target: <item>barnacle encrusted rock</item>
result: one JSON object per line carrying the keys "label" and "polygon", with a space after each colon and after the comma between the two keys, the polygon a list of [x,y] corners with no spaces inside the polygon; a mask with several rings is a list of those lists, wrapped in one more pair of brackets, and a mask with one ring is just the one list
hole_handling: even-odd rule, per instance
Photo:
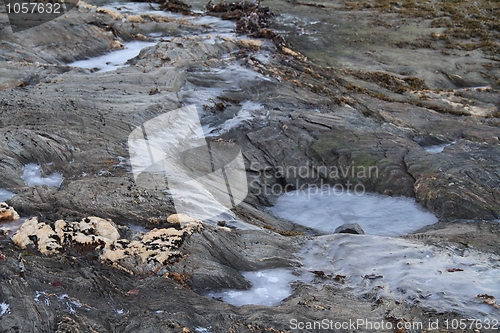
{"label": "barnacle encrusted rock", "polygon": [[0,222],[8,222],[19,219],[20,218],[17,212],[10,206],[4,202],[0,202]]}
{"label": "barnacle encrusted rock", "polygon": [[101,260],[112,264],[131,273],[155,270],[161,266],[171,263],[182,256],[178,249],[187,236],[202,230],[202,224],[187,215],[182,215],[175,217],[181,225],[177,228],[154,229],[144,235],[139,239],[132,240],[120,237],[117,226],[109,219],[104,219],[97,217],[88,217],[78,222],[67,222],[63,220],[59,220],[52,224],[41,222],[35,217],[26,221],[12,237],[13,242],[18,246],[24,249],[29,246],[35,246],[43,255],[54,255],[70,247],[78,252],[97,252]]}
{"label": "barnacle encrusted rock", "polygon": [[39,223],[37,218],[35,217],[26,221],[16,233],[12,237],[13,242],[21,248],[24,249],[29,245],[34,244],[33,237],[35,237],[38,249],[42,254],[48,255],[57,253],[62,247],[58,241],[56,232],[48,225],[44,223]]}
{"label": "barnacle encrusted rock", "polygon": [[160,267],[174,262],[182,257],[181,252],[177,250],[186,238],[195,232],[200,232],[202,229],[202,224],[198,222],[186,223],[181,229],[172,228],[154,229],[147,233],[139,240],[130,241],[126,239],[121,239],[106,245],[103,252],[100,257],[102,260],[110,262],[127,271],[134,272],[155,271]]}

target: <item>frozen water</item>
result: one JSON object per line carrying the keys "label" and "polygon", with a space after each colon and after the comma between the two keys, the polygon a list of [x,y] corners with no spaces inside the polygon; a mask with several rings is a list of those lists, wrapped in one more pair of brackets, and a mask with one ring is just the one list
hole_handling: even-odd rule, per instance
{"label": "frozen water", "polygon": [[9,199],[15,195],[15,194],[5,189],[1,188],[0,189],[0,202],[3,202]]}
{"label": "frozen water", "polygon": [[116,69],[124,66],[128,60],[133,58],[139,54],[142,49],[151,46],[156,45],[155,42],[133,41],[129,42],[124,42],[124,49],[119,50],[108,53],[101,56],[95,57],[85,60],[78,61],[68,64],[68,66],[87,68],[93,69],[94,68],[98,68],[100,72],[112,71]]}
{"label": "frozen water", "polygon": [[113,2],[100,7],[99,8],[111,9],[118,12],[121,14],[138,15],[143,14],[158,15],[166,17],[179,18],[177,19],[186,18],[182,14],[165,11],[159,10],[159,6],[157,4],[145,2]]}
{"label": "frozen water", "polygon": [[22,217],[18,219],[13,221],[7,222],[2,222],[0,227],[10,229],[10,234],[13,234],[23,225],[25,221],[29,219],[31,217]]}
{"label": "frozen water", "polygon": [[217,17],[211,16],[201,16],[199,17],[192,17],[191,20],[192,23],[202,25],[208,25],[215,29],[219,35],[220,32],[221,34],[230,33],[234,31],[236,26],[234,22],[229,20],[223,20]]}
{"label": "frozen water", "polygon": [[202,327],[196,327],[195,330],[196,332],[201,333],[213,333],[213,330],[212,332],[211,327],[206,328]]}
{"label": "frozen water", "polygon": [[279,304],[282,300],[291,295],[292,291],[291,283],[299,279],[290,269],[284,268],[273,269],[258,271],[246,272],[242,272],[243,276],[253,284],[249,290],[240,290],[230,289],[217,292],[209,292],[207,296],[221,299],[226,302],[235,306],[241,306],[249,304],[272,306]]}
{"label": "frozen water", "polygon": [[345,223],[358,223],[367,234],[390,236],[403,235],[420,228],[438,222],[437,217],[421,208],[413,199],[402,197],[392,197],[375,194],[356,195],[351,193],[329,190],[308,190],[287,192],[278,199],[276,205],[269,209],[275,214],[280,217],[291,221],[295,223],[317,229],[324,232],[333,233],[336,228]]}
{"label": "frozen water", "polygon": [[0,303],[0,317],[1,317],[6,314],[10,314],[11,313],[9,304],[8,304],[4,302]]}
{"label": "frozen water", "polygon": [[104,8],[113,10],[123,14],[137,15],[144,14],[156,15],[189,21],[194,24],[203,25],[209,25],[219,33],[227,33],[235,31],[235,24],[233,21],[225,20],[211,16],[189,16],[167,11],[159,10],[159,6],[153,3],[139,2],[113,2],[99,8]]}
{"label": "frozen water", "polygon": [[23,166],[23,174],[21,177],[25,182],[29,186],[46,185],[50,186],[59,187],[62,182],[63,178],[62,173],[54,173],[46,177],[45,178],[41,177],[41,166],[36,164],[31,163]]}
{"label": "frozen water", "polygon": [[142,233],[147,233],[151,230],[143,226],[130,223],[127,224],[131,230],[136,231]]}
{"label": "frozen water", "polygon": [[234,118],[228,120],[223,124],[218,132],[220,134],[224,133],[232,129],[237,127],[244,122],[252,120],[254,117],[253,112],[264,109],[261,104],[249,101],[247,101],[242,104],[241,109],[238,113]]}
{"label": "frozen water", "polygon": [[361,296],[370,293],[435,309],[439,311],[455,311],[467,317],[478,318],[500,318],[500,314],[496,308],[486,304],[477,295],[487,294],[499,299],[500,283],[500,268],[499,263],[500,257],[471,251],[460,254],[453,250],[418,244],[402,239],[376,236],[339,234],[319,237],[308,242],[300,255],[305,268],[309,270],[322,270],[326,274],[342,275],[347,277],[344,287]]}
{"label": "frozen water", "polygon": [[447,144],[433,145],[424,147],[425,150],[427,151],[435,154],[440,153],[444,150],[444,148],[451,145],[451,143],[445,143]]}

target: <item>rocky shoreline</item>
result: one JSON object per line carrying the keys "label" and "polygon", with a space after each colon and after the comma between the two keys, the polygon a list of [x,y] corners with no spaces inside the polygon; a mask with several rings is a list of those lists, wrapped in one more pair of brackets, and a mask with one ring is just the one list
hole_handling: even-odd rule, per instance
{"label": "rocky shoreline", "polygon": [[[445,5],[423,17],[403,6],[378,7],[370,0],[354,7],[342,1],[303,3],[272,0],[264,3],[273,14],[266,27],[285,42],[219,33],[217,23],[199,23],[186,17],[149,14],[133,15],[82,3],[62,17],[34,29],[12,34],[5,14],[0,15],[1,50],[0,105],[0,186],[16,194],[4,206],[10,220],[15,217],[8,205],[24,217],[35,217],[30,223],[60,238],[48,257],[39,253],[42,234],[28,233],[24,250],[13,244],[9,235],[0,236],[4,260],[0,261],[1,299],[8,307],[0,317],[1,332],[293,332],[292,321],[311,322],[328,318],[340,323],[359,318],[374,322],[427,322],[464,318],[460,313],[437,311],[414,303],[378,296],[376,291],[358,297],[339,284],[294,282],[292,294],[277,306],[246,305],[239,308],[202,295],[208,289],[251,287],[240,272],[287,267],[299,273],[304,263],[297,254],[304,245],[322,233],[276,217],[267,210],[284,191],[299,189],[304,185],[361,186],[366,192],[412,197],[437,216],[440,222],[400,238],[417,244],[468,253],[477,252],[495,261],[500,252],[498,243],[500,210],[500,160],[499,95],[500,64],[485,43],[466,47],[467,38],[441,25],[452,16]],[[236,143],[244,156],[250,191],[245,201],[232,210],[232,220],[205,224],[186,233],[173,219],[174,205],[163,187],[143,187],[135,183],[128,160],[127,137],[134,128],[165,112],[193,103],[204,110],[201,123],[211,129],[208,139]],[[156,45],[145,49],[127,65],[109,73],[68,66],[72,61],[98,56],[130,40],[159,41]],[[21,176],[24,164],[39,163],[44,176],[59,171],[64,177],[61,186],[27,186]],[[99,238],[93,246],[79,246],[62,234],[84,232],[81,237],[102,237],[88,231],[92,216],[116,231],[111,242]],[[113,265],[103,259],[103,249],[121,239],[126,241],[112,254],[121,257]],[[140,254],[157,255],[171,251],[174,257],[141,267]],[[159,232],[149,238],[131,229],[131,224]],[[500,317],[495,301],[489,301],[490,317]],[[498,45],[497,35],[491,34],[488,47]],[[336,243],[336,235],[326,235],[327,243]],[[435,154],[428,147],[441,146]],[[305,166],[305,176],[296,171]],[[125,257],[125,250],[137,256]],[[362,327],[354,331],[374,331]]]}

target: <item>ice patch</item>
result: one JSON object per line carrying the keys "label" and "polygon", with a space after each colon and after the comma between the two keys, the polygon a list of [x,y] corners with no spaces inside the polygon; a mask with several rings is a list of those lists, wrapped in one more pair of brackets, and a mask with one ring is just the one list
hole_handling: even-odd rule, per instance
{"label": "ice patch", "polygon": [[235,117],[226,121],[221,127],[218,133],[221,134],[239,126],[245,122],[253,119],[253,112],[259,110],[263,110],[263,105],[249,101],[245,101],[242,105],[241,109]]}
{"label": "ice patch", "polygon": [[50,304],[50,300],[46,293],[44,292],[35,291],[35,294],[34,301],[38,303],[40,302],[40,297],[43,296],[43,301],[46,306],[49,306]]}
{"label": "ice patch", "polygon": [[206,25],[210,26],[215,30],[216,30],[218,34],[222,34],[231,33],[235,31],[236,24],[232,21],[228,20],[223,20],[217,17],[211,16],[202,16],[198,17],[189,17],[191,23],[201,25]]}
{"label": "ice patch", "polygon": [[0,317],[1,317],[6,314],[10,314],[11,312],[9,304],[8,304],[4,302],[0,303]]}
{"label": "ice patch", "polygon": [[142,233],[147,233],[151,231],[151,230],[143,226],[130,223],[128,223],[128,226],[131,230],[136,231]]}
{"label": "ice patch", "polygon": [[453,143],[446,143],[444,144],[434,145],[423,147],[426,151],[430,152],[435,154],[440,153],[444,150],[444,148],[451,145]]}
{"label": "ice patch", "polygon": [[152,6],[157,4],[152,3],[142,2],[113,2],[100,7],[98,8],[110,9],[119,12],[120,14],[139,15],[143,14],[156,15],[180,19],[185,19],[184,15],[177,13],[170,12],[157,9],[157,10],[153,9]]}
{"label": "ice patch", "polygon": [[9,199],[13,197],[15,194],[5,189],[1,188],[0,189],[0,202],[4,202]]}
{"label": "ice patch", "polygon": [[295,191],[289,192],[279,197],[275,206],[270,208],[275,215],[301,225],[317,229],[324,232],[333,233],[336,228],[345,223],[358,223],[367,234],[390,236],[403,235],[420,228],[438,222],[437,217],[421,208],[413,199],[402,197],[392,197],[375,194],[356,195],[351,193],[329,190],[311,190]]}
{"label": "ice patch", "polygon": [[50,186],[58,187],[62,184],[63,177],[61,173],[54,173],[46,177],[41,177],[41,166],[36,164],[31,163],[23,166],[23,175],[20,177],[25,181],[26,185],[31,186],[45,185]]}
{"label": "ice patch", "polygon": [[235,31],[235,22],[228,20],[223,20],[217,17],[209,16],[195,16],[183,15],[179,13],[175,13],[168,11],[159,10],[159,8],[153,8],[157,4],[142,2],[113,2],[106,5],[100,7],[100,8],[109,9],[119,12],[120,14],[139,15],[145,14],[154,15],[189,21],[193,24],[204,25],[210,26],[219,33],[227,33]]}
{"label": "ice patch", "polygon": [[[500,270],[499,263],[500,257],[471,251],[459,254],[453,249],[446,249],[418,244],[402,239],[367,235],[363,236],[340,234],[319,237],[308,242],[300,255],[305,268],[309,270],[320,270],[327,274],[346,276],[344,287],[358,295],[377,295],[411,303],[441,311],[455,311],[469,318],[500,318],[499,310],[494,306],[486,304],[478,295],[491,295],[498,299],[500,295]],[[321,284],[326,283],[327,279],[322,279]]]}
{"label": "ice patch", "polygon": [[68,64],[68,66],[87,68],[91,69],[97,68],[100,70],[97,72],[103,72],[112,71],[120,67],[124,67],[127,61],[133,58],[139,54],[141,50],[147,47],[152,46],[157,44],[154,42],[133,41],[129,42],[124,42],[124,49],[115,51],[105,54],[101,56],[95,57],[85,60],[78,61]]}
{"label": "ice patch", "polygon": [[249,290],[241,290],[229,289],[221,291],[207,293],[206,296],[219,299],[235,306],[241,306],[249,304],[272,306],[279,304],[282,300],[291,295],[292,291],[291,283],[299,279],[290,269],[284,268],[278,268],[259,271],[246,272],[242,272],[243,276],[253,284]]}

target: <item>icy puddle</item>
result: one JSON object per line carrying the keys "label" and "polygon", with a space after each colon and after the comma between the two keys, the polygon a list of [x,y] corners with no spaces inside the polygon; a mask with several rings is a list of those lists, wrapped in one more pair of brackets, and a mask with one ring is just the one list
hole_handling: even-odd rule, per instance
{"label": "icy puddle", "polygon": [[112,71],[125,66],[127,61],[135,57],[139,54],[142,49],[151,46],[156,45],[156,42],[132,41],[123,43],[124,49],[119,50],[108,53],[101,56],[92,58],[85,60],[78,61],[68,64],[68,66],[87,68],[92,69],[97,68],[99,72],[103,72]]}
{"label": "icy puddle", "polygon": [[444,149],[449,146],[455,143],[456,142],[451,142],[453,143],[448,143],[436,145],[434,145],[423,147],[427,152],[433,153],[435,154],[443,152]]}
{"label": "icy puddle", "polygon": [[[216,38],[223,37],[236,38],[235,29],[235,23],[230,21],[225,21],[215,17],[205,16],[186,16],[176,13],[159,10],[155,10],[158,6],[155,4],[147,3],[129,2],[125,3],[121,2],[115,2],[98,8],[109,9],[115,11],[121,14],[136,15],[146,14],[157,15],[188,21],[194,24],[202,25],[215,30],[214,35],[208,34],[199,34],[207,37],[207,42],[214,44]],[[99,69],[95,72],[103,72],[112,71],[126,66],[127,61],[137,56],[144,48],[156,45],[158,41],[154,42],[138,41],[123,42],[124,48],[120,50],[113,51],[104,55],[70,63],[69,62],[68,66],[78,67],[92,69]],[[152,33],[157,37],[162,37],[163,33]]]}
{"label": "icy puddle", "polygon": [[[113,2],[106,5],[100,7],[100,8],[109,9],[116,11],[121,14],[138,15],[145,14],[154,15],[158,15],[171,18],[189,21],[195,24],[209,26],[217,30],[218,33],[232,33],[235,29],[235,23],[228,20],[222,20],[219,18],[211,16],[195,16],[183,15],[179,13],[172,13],[174,12],[160,10],[157,4],[149,2]],[[202,14],[202,12],[197,12],[197,14]]]}
{"label": "icy puddle", "polygon": [[[321,289],[326,283],[344,289],[361,298],[366,298],[370,301],[383,297],[442,312],[455,312],[467,318],[482,319],[500,319],[500,311],[494,300],[500,298],[500,257],[494,255],[478,253],[473,251],[462,253],[450,248],[441,248],[419,244],[403,239],[388,237],[364,235],[337,234],[317,237],[306,242],[298,256],[303,264],[301,271],[306,272],[299,276],[295,275],[290,269],[283,268],[241,273],[253,284],[249,290],[237,290],[231,289],[206,293],[208,297],[215,298],[236,306],[241,306],[249,304],[275,306],[293,293],[293,282],[298,281],[310,283]],[[316,277],[310,272],[316,271]]]}
{"label": "icy puddle", "polygon": [[23,175],[20,177],[25,181],[26,185],[31,186],[45,185],[50,186],[58,187],[62,184],[63,177],[61,173],[54,173],[45,177],[41,177],[41,166],[36,164],[31,163],[23,166]]}
{"label": "icy puddle", "polygon": [[291,270],[286,268],[273,269],[249,272],[242,272],[242,275],[251,282],[252,286],[249,290],[241,290],[229,289],[221,291],[207,293],[206,296],[222,300],[235,306],[241,306],[249,304],[271,306],[279,304],[282,300],[291,295],[292,291],[291,283],[299,279],[297,275],[293,274]]}
{"label": "icy puddle", "polygon": [[276,205],[270,209],[275,215],[301,225],[313,228],[328,233],[333,233],[340,225],[348,223],[357,223],[362,227],[366,234],[389,236],[404,235],[427,225],[433,224],[438,221],[437,217],[422,208],[412,198],[383,196],[378,194],[367,194],[359,195],[331,190],[321,190],[313,188],[309,190],[289,192],[278,198]]}
{"label": "icy puddle", "polygon": [[8,304],[4,302],[0,303],[0,317],[1,317],[6,314],[10,314],[11,312],[9,304]]}
{"label": "icy puddle", "polygon": [[[345,283],[341,286],[358,295],[381,296],[407,302],[440,311],[455,311],[468,318],[479,318],[500,319],[500,310],[493,305],[487,304],[489,296],[500,297],[500,260],[498,256],[477,253],[472,251],[460,254],[452,249],[445,249],[417,244],[403,239],[376,236],[340,234],[336,235],[322,236],[308,242],[300,255],[305,268],[309,270],[322,270],[326,276],[345,276]],[[320,283],[338,283],[323,277]]]}

